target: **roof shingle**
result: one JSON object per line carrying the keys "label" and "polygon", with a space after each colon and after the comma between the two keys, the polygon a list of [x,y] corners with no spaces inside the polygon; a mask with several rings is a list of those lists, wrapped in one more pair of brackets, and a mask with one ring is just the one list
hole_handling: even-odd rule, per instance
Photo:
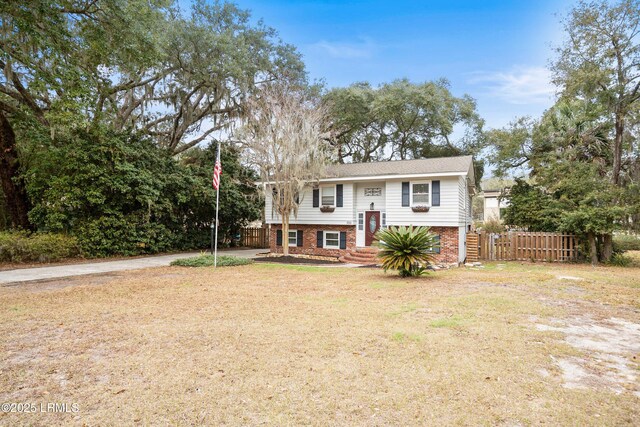
{"label": "roof shingle", "polygon": [[358,163],[336,164],[328,166],[325,178],[332,178],[365,177],[381,175],[407,175],[451,173],[467,173],[472,167],[472,156],[458,156],[456,157],[448,157],[408,160],[384,161],[378,162]]}

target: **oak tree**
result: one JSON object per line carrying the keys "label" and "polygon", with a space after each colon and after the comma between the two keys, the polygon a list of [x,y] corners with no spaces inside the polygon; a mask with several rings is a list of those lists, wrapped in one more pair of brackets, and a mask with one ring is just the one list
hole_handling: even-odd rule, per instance
{"label": "oak tree", "polygon": [[308,92],[298,87],[279,84],[269,84],[248,101],[244,124],[235,134],[246,154],[246,158],[259,171],[266,197],[272,198],[274,210],[281,219],[283,238],[283,255],[288,255],[288,235],[290,218],[297,215],[299,205],[303,200],[304,190],[322,178],[326,165],[332,156],[331,147],[326,140],[326,113],[315,97],[310,96]]}

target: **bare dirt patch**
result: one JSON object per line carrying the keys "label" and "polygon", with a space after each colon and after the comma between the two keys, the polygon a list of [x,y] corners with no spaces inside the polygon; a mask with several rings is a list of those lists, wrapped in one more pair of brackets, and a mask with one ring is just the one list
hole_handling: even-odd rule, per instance
{"label": "bare dirt patch", "polygon": [[[169,267],[121,273],[112,277],[90,276],[62,282],[0,287],[0,402],[79,403],[79,413],[0,414],[0,425],[282,425],[640,425],[640,399],[633,388],[604,386],[600,378],[618,372],[613,364],[590,365],[598,340],[582,336],[582,348],[565,341],[567,328],[579,328],[581,318],[609,331],[607,340],[620,351],[607,354],[625,359],[625,367],[633,369],[634,329],[618,321],[640,324],[638,270],[506,263],[498,268],[490,264],[480,271],[457,269],[436,272],[413,281],[377,270],[258,264],[243,267],[188,269]],[[568,388],[560,360],[575,364],[580,387]],[[581,281],[561,280],[558,275],[581,277]],[[536,323],[563,330],[537,330]],[[592,384],[582,376],[596,376]]]}
{"label": "bare dirt patch", "polygon": [[537,330],[559,332],[564,334],[564,341],[571,346],[584,352],[582,357],[558,358],[553,358],[557,366],[561,369],[565,386],[569,388],[607,388],[617,393],[630,391],[640,398],[640,383],[637,376],[640,371],[640,324],[617,318],[613,318],[597,321],[587,315],[560,320],[552,318],[552,325],[542,324],[536,324]]}

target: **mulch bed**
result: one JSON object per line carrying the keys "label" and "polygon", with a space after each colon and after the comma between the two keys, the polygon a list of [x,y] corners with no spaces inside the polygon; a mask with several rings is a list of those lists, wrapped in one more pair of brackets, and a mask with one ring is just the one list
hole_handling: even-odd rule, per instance
{"label": "mulch bed", "polygon": [[335,261],[325,260],[305,258],[301,258],[290,256],[281,256],[277,257],[266,257],[254,258],[254,261],[259,262],[277,263],[286,264],[298,264],[321,265],[335,265],[339,263]]}

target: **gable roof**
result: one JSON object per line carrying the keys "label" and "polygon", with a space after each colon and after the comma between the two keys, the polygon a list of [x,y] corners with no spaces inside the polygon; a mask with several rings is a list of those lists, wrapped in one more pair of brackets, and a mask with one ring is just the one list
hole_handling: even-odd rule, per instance
{"label": "gable roof", "polygon": [[473,176],[473,160],[472,156],[458,156],[456,157],[446,157],[410,160],[383,161],[379,162],[334,164],[327,167],[325,179],[332,178],[348,178],[402,175],[459,174],[464,174],[468,173]]}

